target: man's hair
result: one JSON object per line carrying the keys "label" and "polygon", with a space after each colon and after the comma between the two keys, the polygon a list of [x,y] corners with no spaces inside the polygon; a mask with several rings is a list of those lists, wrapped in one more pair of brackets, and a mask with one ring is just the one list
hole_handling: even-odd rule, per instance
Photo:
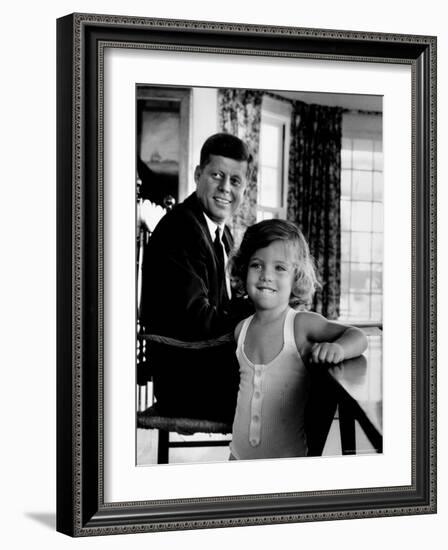
{"label": "man's hair", "polygon": [[236,288],[237,294],[246,294],[246,283],[249,261],[256,251],[265,248],[274,242],[280,241],[290,245],[291,253],[294,257],[293,262],[295,266],[295,277],[289,302],[292,307],[302,306],[309,307],[316,288],[320,287],[316,277],[313,259],[310,254],[308,245],[300,229],[292,222],[280,219],[270,219],[259,222],[248,228],[245,233],[240,247],[230,259],[229,266],[230,273]]}
{"label": "man's hair", "polygon": [[246,144],[240,139],[232,134],[224,133],[218,133],[209,137],[204,143],[201,149],[200,156],[200,165],[202,169],[207,165],[210,160],[210,155],[218,155],[238,161],[246,161],[248,165],[248,169],[252,161],[252,157]]}

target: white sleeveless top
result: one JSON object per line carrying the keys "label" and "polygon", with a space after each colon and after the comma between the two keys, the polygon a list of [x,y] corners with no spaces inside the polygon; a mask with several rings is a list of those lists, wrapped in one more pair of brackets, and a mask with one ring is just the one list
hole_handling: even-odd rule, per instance
{"label": "white sleeveless top", "polygon": [[230,449],[236,459],[276,458],[306,456],[307,450],[304,421],[304,413],[308,389],[308,381],[307,372],[296,345],[294,334],[294,321],[296,312],[289,307],[283,325],[283,346],[279,354],[267,364],[253,364],[244,353],[244,344],[248,328],[254,315],[244,321],[238,340],[236,352],[240,368],[240,381]]}

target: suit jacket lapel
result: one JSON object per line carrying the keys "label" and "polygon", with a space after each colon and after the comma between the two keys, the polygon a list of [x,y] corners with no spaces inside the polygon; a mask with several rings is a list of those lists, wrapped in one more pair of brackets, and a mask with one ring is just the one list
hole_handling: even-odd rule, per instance
{"label": "suit jacket lapel", "polygon": [[186,199],[183,204],[187,206],[192,213],[193,214],[193,218],[200,227],[205,239],[208,243],[211,253],[214,257],[213,241],[208,228],[202,208],[197,197],[196,193],[194,192]]}
{"label": "suit jacket lapel", "polygon": [[[184,203],[194,214],[195,218],[201,227],[206,236],[212,252],[213,250],[213,239],[208,228],[202,208],[197,197],[196,192],[194,192],[186,199],[185,199]],[[226,224],[224,228],[222,239],[227,255],[231,252],[234,242],[233,237],[229,228]]]}

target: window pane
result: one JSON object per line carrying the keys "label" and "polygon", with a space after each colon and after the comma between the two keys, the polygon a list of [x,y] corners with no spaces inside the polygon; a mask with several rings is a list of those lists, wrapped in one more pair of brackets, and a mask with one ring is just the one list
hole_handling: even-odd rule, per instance
{"label": "window pane", "polygon": [[370,292],[370,264],[366,263],[352,263],[350,273],[350,291],[355,292],[359,291]]}
{"label": "window pane", "polygon": [[270,211],[258,210],[257,213],[257,221],[261,221],[266,219],[270,219],[274,218],[274,213]]}
{"label": "window pane", "polygon": [[382,171],[383,169],[383,159],[382,144],[382,140],[375,140],[374,143],[374,151],[373,155],[374,163],[374,170],[378,170]]}
{"label": "window pane", "polygon": [[373,141],[368,139],[353,139],[353,153],[352,160],[354,169],[360,169],[371,170],[373,167]]}
{"label": "window pane", "polygon": [[343,318],[348,319],[349,315],[349,295],[346,293],[342,294],[341,293],[340,306],[340,317]]}
{"label": "window pane", "polygon": [[351,257],[352,261],[359,262],[370,262],[371,242],[371,233],[352,233],[352,242]]}
{"label": "window pane", "polygon": [[341,293],[343,294],[347,294],[349,290],[349,279],[350,263],[346,262],[341,262]]}
{"label": "window pane", "polygon": [[383,173],[381,172],[373,172],[373,200],[382,202],[383,198]]}
{"label": "window pane", "polygon": [[341,197],[343,197],[349,199],[351,198],[351,171],[349,170],[341,170]]}
{"label": "window pane", "polygon": [[372,207],[370,202],[362,202],[352,201],[352,216],[351,229],[354,231],[370,231],[372,226]]}
{"label": "window pane", "polygon": [[382,292],[382,265],[380,264],[372,264],[372,292]]}
{"label": "window pane", "polygon": [[352,139],[342,138],[341,151],[341,168],[350,168],[351,166],[351,153]]}
{"label": "window pane", "polygon": [[372,172],[368,171],[353,170],[353,193],[352,198],[355,200],[372,200]]}
{"label": "window pane", "polygon": [[351,233],[347,231],[342,231],[341,234],[341,257],[342,261],[350,261],[350,243]]}
{"label": "window pane", "polygon": [[281,186],[279,169],[262,166],[261,169],[260,185],[259,204],[264,206],[275,207],[280,207],[280,192]]}
{"label": "window pane", "polygon": [[282,125],[278,126],[262,122],[260,136],[260,164],[267,165],[273,167],[278,167],[281,163],[281,153],[283,137],[283,129]]}
{"label": "window pane", "polygon": [[383,260],[383,234],[379,233],[376,233],[372,234],[372,261],[375,262],[382,262]]}
{"label": "window pane", "polygon": [[346,200],[341,200],[341,230],[350,230],[351,218],[351,202]]}
{"label": "window pane", "polygon": [[382,136],[378,136],[371,138],[367,136],[357,139],[342,138],[341,163],[341,290],[340,315],[351,322],[381,321],[382,312],[383,272],[383,206],[384,194]]}
{"label": "window pane", "polygon": [[350,318],[358,321],[365,320],[369,319],[370,315],[370,296],[367,294],[350,294],[349,302],[350,312]]}
{"label": "window pane", "polygon": [[381,203],[373,203],[373,229],[374,231],[383,232],[383,204]]}
{"label": "window pane", "polygon": [[372,295],[371,300],[371,316],[372,320],[374,320],[381,321],[382,317],[382,296],[380,295]]}

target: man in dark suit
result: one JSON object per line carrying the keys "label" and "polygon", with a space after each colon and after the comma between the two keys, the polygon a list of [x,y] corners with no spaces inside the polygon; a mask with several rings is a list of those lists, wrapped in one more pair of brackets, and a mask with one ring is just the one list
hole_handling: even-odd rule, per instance
{"label": "man in dark suit", "polygon": [[[225,223],[236,212],[244,197],[251,158],[246,145],[239,139],[229,134],[215,134],[206,140],[201,150],[200,163],[195,170],[196,191],[161,219],[150,238],[145,258],[143,277],[141,319],[146,332],[189,342],[211,339],[232,331],[239,320],[248,315],[250,308],[246,301],[233,296],[224,266],[233,245],[232,235]],[[148,361],[153,373],[155,395],[159,409],[169,415],[232,421],[238,386],[238,368],[234,353],[234,345],[192,351],[163,344],[150,344],[148,352]]]}

